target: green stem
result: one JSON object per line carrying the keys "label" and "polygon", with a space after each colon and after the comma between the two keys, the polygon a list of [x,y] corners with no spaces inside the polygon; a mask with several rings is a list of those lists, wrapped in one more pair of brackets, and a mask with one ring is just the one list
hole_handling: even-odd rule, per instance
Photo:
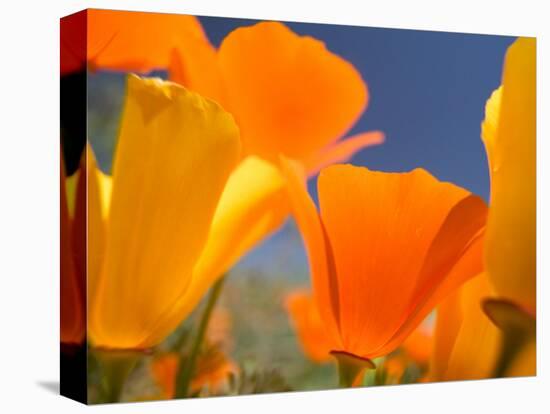
{"label": "green stem", "polygon": [[112,403],[119,402],[125,382],[129,375],[133,370],[143,355],[143,352],[135,351],[103,350],[95,350],[95,354],[102,368],[102,378],[103,392],[102,399],[104,403]]}
{"label": "green stem", "polygon": [[177,376],[176,387],[176,398],[184,398],[188,396],[190,386],[194,373],[197,359],[204,339],[211,315],[223,287],[225,276],[222,276],[213,286],[206,305],[200,320],[196,335],[192,344],[191,351],[184,364],[180,364],[180,368]]}
{"label": "green stem", "polygon": [[366,369],[375,369],[376,367],[370,359],[357,356],[353,354],[343,351],[331,351],[331,355],[335,357],[337,361],[339,378],[339,386],[342,388],[349,388],[360,384]]}

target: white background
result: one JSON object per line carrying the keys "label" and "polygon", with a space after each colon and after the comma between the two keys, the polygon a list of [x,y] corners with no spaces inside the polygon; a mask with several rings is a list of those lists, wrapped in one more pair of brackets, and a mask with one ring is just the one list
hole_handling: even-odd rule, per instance
{"label": "white background", "polygon": [[[443,1],[439,0],[381,1],[258,1],[224,0],[170,1],[155,0],[109,1],[12,1],[2,1],[0,8],[0,289],[0,412],[80,412],[84,410],[125,413],[226,412],[338,412],[392,413],[398,412],[449,413],[508,412],[515,413],[550,412],[550,373],[548,351],[548,333],[549,283],[542,279],[548,276],[548,253],[542,254],[549,229],[542,208],[548,206],[548,167],[543,165],[542,159],[550,160],[547,143],[543,142],[548,136],[548,95],[548,13],[545,9],[545,1]],[[58,61],[59,17],[88,7],[174,12],[220,16],[337,23],[389,27],[516,35],[534,35],[538,37],[538,115],[539,287],[538,293],[539,353],[537,378],[464,382],[324,392],[316,392],[105,406],[88,408],[55,394],[55,384],[58,380],[58,280],[59,258],[58,235],[59,98]]]}

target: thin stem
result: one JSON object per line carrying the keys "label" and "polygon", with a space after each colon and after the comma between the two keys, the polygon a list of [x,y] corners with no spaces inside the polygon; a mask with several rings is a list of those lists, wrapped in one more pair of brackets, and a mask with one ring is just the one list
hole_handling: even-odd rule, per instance
{"label": "thin stem", "polygon": [[176,384],[176,398],[184,398],[188,396],[191,382],[195,369],[197,358],[199,354],[213,310],[221,292],[225,278],[225,274],[212,287],[207,303],[200,320],[196,335],[192,344],[191,351],[184,364],[181,364],[178,374]]}

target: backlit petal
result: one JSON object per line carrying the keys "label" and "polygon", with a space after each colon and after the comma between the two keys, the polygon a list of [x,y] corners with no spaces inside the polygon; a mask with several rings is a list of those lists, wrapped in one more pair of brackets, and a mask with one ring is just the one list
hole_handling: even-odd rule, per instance
{"label": "backlit petal", "polygon": [[316,362],[324,362],[331,361],[332,357],[329,352],[335,349],[334,345],[327,334],[325,327],[313,298],[307,291],[302,290],[298,290],[290,293],[285,299],[285,307],[289,315],[304,353],[312,360]]}
{"label": "backlit petal", "polygon": [[444,378],[449,360],[451,354],[462,322],[463,314],[460,299],[461,299],[460,290],[457,290],[447,297],[437,308],[437,314],[436,325],[433,338],[432,351],[430,362],[429,372],[426,380],[431,381],[437,381]]}
{"label": "backlit petal", "polygon": [[224,106],[235,116],[240,127],[245,152],[256,154],[267,159],[276,160],[279,152],[292,159],[302,160],[318,153],[320,149],[342,137],[358,118],[367,105],[368,95],[366,86],[357,70],[348,62],[327,50],[323,43],[310,37],[299,36],[279,22],[263,22],[250,27],[241,27],[230,33],[221,44],[218,57],[225,94]]}
{"label": "backlit petal", "polygon": [[536,304],[536,106],[536,40],[532,38],[519,38],[508,50],[505,61],[502,86],[487,103],[486,116],[482,132],[490,163],[491,175],[491,197],[486,239],[486,264],[490,278],[498,295],[512,300],[534,315]]}
{"label": "backlit petal", "polygon": [[[237,167],[228,180],[214,215],[207,242],[193,271],[193,276],[187,291],[173,307],[163,322],[170,324],[172,320],[182,320],[193,310],[216,280],[221,277],[251,248],[280,227],[289,214],[289,205],[283,178],[277,168],[271,164],[256,157],[247,157]],[[155,342],[155,336],[148,339]]]}
{"label": "backlit petal", "polygon": [[402,346],[407,355],[419,364],[425,364],[429,361],[432,351],[432,347],[433,341],[431,329],[423,324],[421,324],[407,337]]}
{"label": "backlit petal", "polygon": [[[453,267],[440,274],[438,272],[432,273],[432,283],[428,284],[422,292],[418,292],[414,296],[407,313],[403,316],[404,322],[390,339],[377,353],[383,355],[391,351],[409,335],[416,327],[439,303],[466,281],[480,273],[483,269],[483,229],[475,234],[467,245],[463,247],[462,253]],[[464,202],[468,203],[474,198],[470,196],[453,208],[455,214],[464,218],[463,225],[470,222],[486,216],[486,209],[480,205],[478,210],[464,209]],[[447,240],[453,240],[453,226],[446,226],[443,231],[446,235]],[[447,249],[453,249],[453,244],[448,244]],[[468,217],[470,213],[474,213],[474,217]],[[445,266],[449,265],[448,261]]]}
{"label": "backlit petal", "polygon": [[144,73],[157,69],[167,69],[170,63],[172,52],[176,49],[183,51],[187,49],[193,53],[202,46],[208,47],[209,43],[197,18],[189,15],[88,9],[88,60],[91,67],[103,69],[133,71]]}
{"label": "backlit petal", "polygon": [[499,353],[501,336],[500,331],[489,319],[482,310],[481,301],[492,294],[487,274],[483,273],[467,282],[454,294],[439,306],[436,327],[436,348],[441,347],[434,355],[432,362],[431,380],[457,380],[490,378],[493,374]]}
{"label": "backlit petal", "polygon": [[186,42],[172,51],[169,66],[169,74],[170,80],[180,84],[197,93],[221,103],[223,102],[223,89],[219,69],[217,63],[217,52],[205,37],[188,37]]}
{"label": "backlit petal", "polygon": [[186,291],[192,276],[192,271],[206,241],[214,213],[227,179],[239,156],[239,134],[232,117],[214,103],[175,84],[155,79],[142,79],[132,75],[128,78],[127,95],[113,167],[112,195],[107,223],[108,229],[105,248],[105,259],[92,307],[89,324],[92,341],[96,346],[116,348],[145,348],[157,344],[146,339],[153,334],[158,341],[162,339],[180,322],[172,319],[170,324],[163,323],[167,314]]}
{"label": "backlit petal", "polygon": [[[334,254],[340,299],[340,326],[346,351],[366,357],[372,357],[371,353],[384,345],[405,322],[417,297],[420,282],[426,277],[421,273],[433,242],[453,206],[469,195],[466,191],[451,184],[440,182],[423,170],[400,174],[371,172],[367,169],[345,165],[327,167],[320,174],[318,184],[322,220],[326,227]],[[451,244],[449,255],[455,258],[464,246]]]}
{"label": "backlit petal", "polygon": [[307,192],[305,185],[305,175],[299,164],[291,160],[281,157],[280,164],[287,183],[288,195],[291,203],[293,216],[300,230],[307,252],[315,302],[328,333],[339,351],[342,347],[339,325],[339,297],[334,264],[334,260],[326,234],[315,205]]}
{"label": "backlit petal", "polygon": [[382,144],[385,140],[383,132],[377,131],[373,131],[355,135],[347,138],[321,150],[320,152],[309,158],[303,161],[304,166],[309,176],[316,174],[323,168],[332,164],[340,163],[348,161],[355,153],[367,147]]}

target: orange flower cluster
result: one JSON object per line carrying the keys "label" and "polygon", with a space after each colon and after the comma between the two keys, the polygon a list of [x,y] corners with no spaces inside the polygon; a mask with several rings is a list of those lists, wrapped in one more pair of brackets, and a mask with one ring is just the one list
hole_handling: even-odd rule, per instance
{"label": "orange flower cluster", "polygon": [[[170,81],[129,75],[112,177],[98,170],[92,150],[88,145],[76,189],[87,188],[88,234],[88,337],[93,347],[120,350],[142,350],[157,346],[192,312],[211,286],[245,253],[279,227],[292,213],[305,240],[313,289],[291,293],[285,303],[305,353],[315,362],[324,362],[336,355],[344,385],[359,384],[364,367],[402,347],[409,359],[430,367],[424,380],[484,378],[495,374],[508,322],[519,314],[532,319],[535,314],[535,41],[521,38],[507,52],[502,85],[488,101],[482,132],[490,162],[491,196],[489,208],[480,198],[451,183],[442,182],[423,169],[402,173],[375,172],[366,168],[340,164],[364,147],[383,143],[384,135],[377,130],[342,139],[369,105],[368,87],[353,65],[330,51],[318,40],[297,35],[281,23],[265,22],[232,31],[217,49],[211,45],[196,17],[89,9],[86,57],[72,43],[62,43],[62,75],[79,70],[121,70],[143,74],[159,69],[169,72]],[[71,213],[64,186],[69,182],[62,174],[62,233],[66,235],[62,258],[62,342],[72,343],[84,340],[83,283],[77,279],[80,253],[69,241],[77,237],[79,206]],[[155,360],[151,370],[167,397],[173,396],[179,357],[169,353]],[[508,373],[534,373],[534,336],[526,335],[525,346],[516,352],[513,362],[501,369]],[[191,388],[214,386],[236,368],[225,356],[196,377]],[[318,171],[319,211],[307,192],[305,182]],[[402,375],[403,360],[389,358],[387,368],[395,378]],[[436,308],[437,316],[433,330],[420,325]],[[78,32],[67,22],[61,33]]]}

